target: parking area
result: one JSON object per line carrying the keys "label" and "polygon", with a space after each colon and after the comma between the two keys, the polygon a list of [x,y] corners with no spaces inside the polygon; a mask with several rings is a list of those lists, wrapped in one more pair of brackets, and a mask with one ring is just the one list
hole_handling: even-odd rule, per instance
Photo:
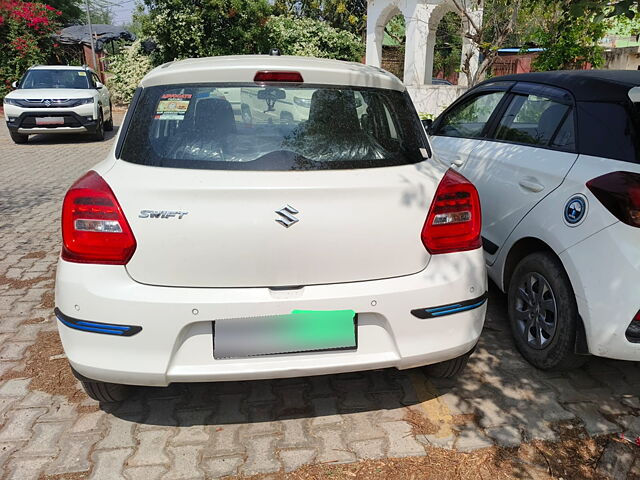
{"label": "parking area", "polygon": [[[585,449],[573,457],[584,464],[584,475],[640,478],[640,446],[615,439],[621,433],[632,439],[640,436],[640,364],[594,358],[580,369],[566,373],[544,373],[529,366],[514,349],[506,319],[505,297],[491,286],[487,323],[477,349],[463,375],[455,380],[428,380],[419,370],[403,371],[389,370],[282,380],[182,385],[159,389],[143,388],[130,400],[114,409],[88,399],[70,373],[57,336],[52,304],[56,262],[59,251],[59,210],[65,191],[76,178],[108,152],[123,115],[116,116],[116,129],[101,143],[78,136],[33,136],[26,145],[14,145],[5,128],[0,129],[0,454],[1,479],[62,478],[187,479],[279,474],[310,465],[350,464],[362,460],[414,457],[454,460],[442,452],[484,452],[474,473],[498,470],[506,452],[517,460],[519,478],[562,477],[554,457],[546,452],[556,443],[571,440]],[[436,470],[434,476],[448,476]]]}

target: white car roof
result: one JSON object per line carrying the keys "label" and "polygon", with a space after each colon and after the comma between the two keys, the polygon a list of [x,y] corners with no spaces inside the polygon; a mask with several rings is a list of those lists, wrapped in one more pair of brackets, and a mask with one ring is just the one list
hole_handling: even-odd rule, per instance
{"label": "white car roof", "polygon": [[146,87],[171,84],[194,83],[252,83],[257,71],[298,71],[306,84],[370,87],[404,91],[405,87],[397,77],[382,69],[359,63],[297,56],[255,55],[245,56],[225,56],[190,59],[167,63],[152,70],[141,80],[141,86]]}
{"label": "white car roof", "polygon": [[91,71],[93,70],[85,66],[58,65],[37,65],[29,68],[29,70],[70,70],[87,71],[87,70]]}

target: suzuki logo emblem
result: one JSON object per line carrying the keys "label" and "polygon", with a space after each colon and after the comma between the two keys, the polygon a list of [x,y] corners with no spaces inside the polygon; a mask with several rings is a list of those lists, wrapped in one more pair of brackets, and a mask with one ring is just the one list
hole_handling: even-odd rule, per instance
{"label": "suzuki logo emblem", "polygon": [[283,217],[274,220],[279,223],[285,227],[288,228],[300,220],[293,215],[299,213],[299,211],[287,204],[286,206],[279,210],[274,212]]}
{"label": "suzuki logo emblem", "polygon": [[50,107],[52,102],[50,101],[52,100],[48,100],[48,99],[44,101],[44,103],[46,107]]}

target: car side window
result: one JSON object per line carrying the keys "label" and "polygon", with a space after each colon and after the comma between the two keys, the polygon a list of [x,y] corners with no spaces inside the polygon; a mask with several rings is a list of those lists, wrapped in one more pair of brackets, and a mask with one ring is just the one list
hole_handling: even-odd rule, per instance
{"label": "car side window", "polygon": [[[549,146],[553,139],[554,145],[557,137],[558,148],[565,148],[574,142],[572,121],[565,121],[569,116],[570,106],[555,101],[548,98],[535,95],[514,95],[504,115],[501,119],[495,135],[496,139],[509,141],[531,145]],[[557,131],[563,136],[555,135]],[[557,130],[562,126],[562,132]]]}
{"label": "car side window", "polygon": [[100,82],[99,78],[98,77],[95,73],[92,73],[93,83],[94,83],[94,87],[97,87],[98,82]]}
{"label": "car side window", "polygon": [[463,137],[473,138],[480,137],[486,124],[490,118],[493,112],[505,94],[504,91],[487,93],[477,96],[466,102],[461,103],[448,112],[445,117],[441,120],[433,135],[439,135],[453,137]]}

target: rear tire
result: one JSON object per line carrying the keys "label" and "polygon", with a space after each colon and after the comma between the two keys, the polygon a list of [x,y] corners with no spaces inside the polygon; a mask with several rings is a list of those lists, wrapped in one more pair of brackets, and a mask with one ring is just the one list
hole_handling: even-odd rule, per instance
{"label": "rear tire", "polygon": [[29,136],[25,134],[21,134],[16,132],[10,131],[10,136],[14,143],[19,144],[23,144],[27,143],[28,139]]}
{"label": "rear tire", "polygon": [[83,388],[88,396],[97,401],[104,403],[115,403],[123,401],[131,395],[131,387],[126,385],[108,383],[104,382],[88,381],[81,381]]}
{"label": "rear tire", "polygon": [[426,375],[435,378],[452,378],[457,376],[462,373],[466,366],[469,358],[475,349],[475,348],[463,355],[446,361],[434,364],[423,367]]}
{"label": "rear tire", "polygon": [[113,131],[114,127],[113,116],[113,111],[111,103],[109,105],[110,117],[109,121],[104,123],[104,130],[107,131]]}
{"label": "rear tire", "polygon": [[508,295],[508,309],[510,324],[516,346],[524,358],[535,367],[544,370],[567,370],[577,368],[586,362],[588,357],[575,354],[575,346],[578,322],[580,321],[574,293],[569,279],[560,261],[549,252],[537,252],[524,257],[516,267],[509,284]]}

